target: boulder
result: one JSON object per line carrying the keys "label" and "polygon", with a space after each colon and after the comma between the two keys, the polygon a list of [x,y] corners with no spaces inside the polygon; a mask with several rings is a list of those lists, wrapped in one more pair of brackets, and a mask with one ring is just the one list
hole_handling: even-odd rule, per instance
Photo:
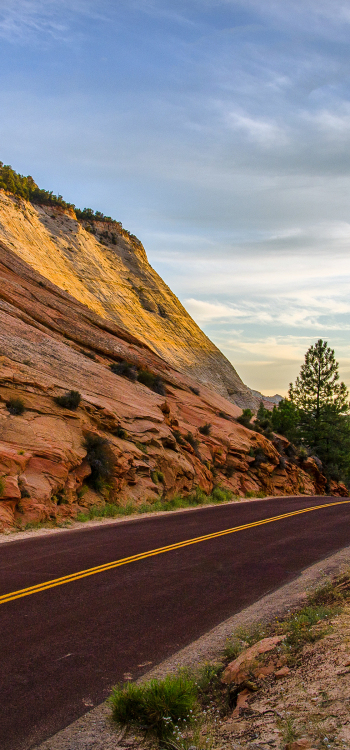
{"label": "boulder", "polygon": [[269,652],[273,650],[283,641],[286,636],[272,636],[261,640],[252,646],[244,650],[235,660],[228,664],[222,676],[222,683],[229,684],[235,683],[239,684],[246,679],[254,663],[258,656]]}

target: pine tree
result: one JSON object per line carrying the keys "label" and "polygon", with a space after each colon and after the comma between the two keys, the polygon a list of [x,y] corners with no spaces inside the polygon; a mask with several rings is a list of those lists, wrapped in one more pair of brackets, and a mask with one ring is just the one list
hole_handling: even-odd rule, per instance
{"label": "pine tree", "polygon": [[315,344],[311,346],[306,353],[304,363],[294,385],[290,383],[289,394],[289,401],[298,409],[299,421],[297,432],[300,440],[322,460],[328,478],[341,479],[350,475],[350,424],[348,415],[349,405],[348,401],[349,397],[348,390],[343,382],[339,382],[338,363],[335,359],[334,351],[321,338]]}
{"label": "pine tree", "polygon": [[305,363],[301,368],[300,374],[297,378],[294,386],[290,382],[289,398],[295,405],[304,411],[311,412],[316,420],[320,418],[322,409],[326,406],[333,406],[337,414],[348,412],[348,400],[349,396],[345,383],[339,383],[338,363],[335,359],[334,351],[320,338],[316,344],[311,346],[305,354]]}

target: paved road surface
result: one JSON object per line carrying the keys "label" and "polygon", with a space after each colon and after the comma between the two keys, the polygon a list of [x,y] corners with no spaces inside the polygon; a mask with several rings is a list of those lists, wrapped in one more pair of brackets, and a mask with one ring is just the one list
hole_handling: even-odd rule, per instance
{"label": "paved road surface", "polygon": [[[0,546],[0,595],[7,594],[169,545],[175,545],[174,549],[71,581],[7,601],[0,601],[0,638],[1,660],[0,687],[0,750],[28,750],[70,723],[106,697],[111,687],[128,672],[136,678],[149,669],[145,662],[158,663],[257,599],[297,576],[301,570],[350,543],[350,503],[333,505],[260,525],[255,522],[305,508],[339,502],[342,498],[295,497],[227,505],[147,518],[22,540]],[[181,547],[176,544],[204,535],[211,538]],[[220,531],[247,524],[252,526],[232,533],[217,535]]]}

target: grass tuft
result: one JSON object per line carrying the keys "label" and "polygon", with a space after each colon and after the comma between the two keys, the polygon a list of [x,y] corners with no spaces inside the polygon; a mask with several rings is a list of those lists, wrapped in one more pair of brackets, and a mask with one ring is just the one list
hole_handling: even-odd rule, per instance
{"label": "grass tuft", "polygon": [[196,706],[197,689],[193,680],[183,675],[169,675],[163,680],[153,680],[140,685],[132,683],[115,687],[109,700],[112,706],[112,717],[120,726],[132,726],[144,729],[161,740],[167,740],[181,724],[189,724],[191,715]]}

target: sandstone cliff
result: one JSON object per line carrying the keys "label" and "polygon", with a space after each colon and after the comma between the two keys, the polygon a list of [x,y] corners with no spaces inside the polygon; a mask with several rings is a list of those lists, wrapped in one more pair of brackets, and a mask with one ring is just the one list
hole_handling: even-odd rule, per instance
{"label": "sandstone cliff", "polygon": [[176,297],[149,264],[141,242],[124,230],[118,222],[77,221],[73,210],[64,210],[58,206],[35,205],[0,190],[0,238],[21,258],[60,288],[69,292],[78,300],[103,318],[113,321],[146,343],[169,364],[177,369],[194,377],[197,381],[210,386],[226,398],[240,406],[258,407],[260,399],[243,383],[231,364],[195,323]]}
{"label": "sandstone cliff", "polygon": [[[145,262],[142,248],[135,242],[119,239],[120,255],[115,255],[112,249],[87,236],[72,218],[21,205],[16,210],[14,201],[3,194],[3,235],[7,242],[0,242],[0,528],[5,529],[29,521],[74,517],[78,510],[107,498],[112,502],[152,501],[160,497],[168,498],[178,492],[187,494],[199,486],[208,492],[218,483],[239,495],[263,490],[269,494],[322,493],[325,491],[325,479],[313,460],[302,461],[291,451],[286,439],[276,439],[274,444],[259,434],[246,429],[235,420],[241,410],[212,389],[176,368],[154,351],[139,334],[140,320],[133,326],[133,334],[121,324],[122,299],[131,328],[133,305],[139,310],[141,292],[136,293],[132,280],[120,291],[126,267],[142,269]],[[109,453],[110,469],[107,483],[91,489],[91,476],[95,466],[87,447],[87,440],[104,440]],[[158,379],[158,393],[141,383],[111,372],[110,365],[125,361]],[[181,339],[177,336],[173,345],[169,328],[157,329],[157,349],[171,347],[174,361],[181,354]],[[82,398],[76,410],[65,408],[54,399],[70,390],[78,391]],[[170,303],[164,315],[174,315],[181,309],[169,290],[164,287]],[[22,399],[24,413],[14,413],[13,400]],[[74,272],[74,286],[69,274],[79,267],[80,252],[85,261],[80,273]],[[206,422],[212,425],[209,435],[203,435],[199,430]],[[344,486],[333,485],[333,493],[346,494]],[[65,245],[68,227],[72,228],[71,246]],[[195,351],[187,371],[195,372]],[[64,285],[71,286],[72,295],[62,289]],[[193,335],[202,340],[193,323]],[[159,330],[164,330],[164,337],[160,345]],[[171,319],[155,313],[163,321]],[[104,286],[105,274],[111,280]],[[157,472],[161,472],[162,482],[157,479]],[[209,354],[215,353],[208,343]]]}

